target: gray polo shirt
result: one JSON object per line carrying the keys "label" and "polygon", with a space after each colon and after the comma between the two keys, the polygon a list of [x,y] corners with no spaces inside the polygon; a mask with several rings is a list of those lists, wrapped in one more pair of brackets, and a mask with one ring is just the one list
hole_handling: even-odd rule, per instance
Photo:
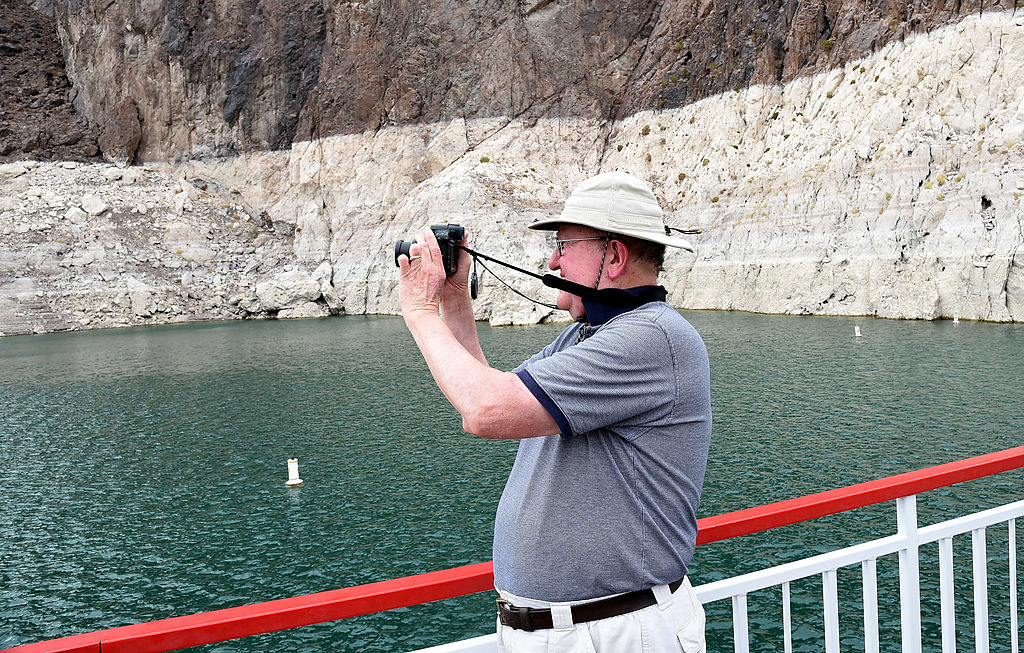
{"label": "gray polo shirt", "polygon": [[493,552],[496,587],[512,594],[547,601],[573,601],[640,589],[677,580],[685,574],[695,546],[697,512],[711,435],[709,364],[706,349],[696,330],[667,303],[653,302],[613,317],[599,328],[572,324],[552,343],[516,369],[516,373],[549,410],[562,430],[561,435],[523,439],[497,510]]}

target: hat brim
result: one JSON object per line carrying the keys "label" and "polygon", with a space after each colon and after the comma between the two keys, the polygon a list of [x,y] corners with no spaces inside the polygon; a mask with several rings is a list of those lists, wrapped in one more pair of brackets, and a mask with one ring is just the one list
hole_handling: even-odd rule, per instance
{"label": "hat brim", "polygon": [[573,224],[583,226],[597,230],[654,242],[668,246],[682,249],[695,253],[695,247],[687,240],[667,234],[649,230],[619,229],[595,226],[592,220],[582,219],[575,219],[571,216],[563,214],[556,217],[538,220],[529,225],[529,229],[539,231],[556,231],[563,224]]}

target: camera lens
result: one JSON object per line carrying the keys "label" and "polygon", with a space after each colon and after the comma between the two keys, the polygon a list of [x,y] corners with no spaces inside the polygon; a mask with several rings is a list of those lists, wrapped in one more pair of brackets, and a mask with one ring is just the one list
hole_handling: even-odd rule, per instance
{"label": "camera lens", "polygon": [[399,267],[399,256],[404,255],[411,258],[410,249],[412,245],[416,241],[408,241],[398,240],[395,245],[395,255],[394,253],[396,267]]}

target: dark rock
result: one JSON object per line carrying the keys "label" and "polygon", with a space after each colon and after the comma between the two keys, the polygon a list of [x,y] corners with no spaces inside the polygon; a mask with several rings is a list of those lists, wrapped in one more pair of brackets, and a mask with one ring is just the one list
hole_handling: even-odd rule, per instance
{"label": "dark rock", "polygon": [[[156,5],[90,0],[53,0],[54,14],[71,61],[75,106],[103,130],[102,151],[120,161],[131,161],[136,125],[139,131],[138,157],[172,159],[204,154],[287,147],[294,141],[410,123],[492,116],[621,118],[642,110],[679,107],[718,93],[760,83],[778,83],[846,64],[914,32],[931,30],[976,12],[1013,8],[1014,0],[951,2],[916,0],[898,4],[876,0],[766,0],[756,3],[737,0],[633,0],[572,3],[544,0],[505,3],[457,0],[428,3],[325,3],[314,1],[238,0],[227,13],[216,10],[211,0],[174,0]],[[5,32],[0,40],[22,44]],[[2,8],[17,0],[0,0]]]}
{"label": "dark rock", "polygon": [[110,162],[120,166],[127,166],[133,162],[141,137],[141,126],[137,107],[130,98],[123,98],[115,105],[113,110],[102,122],[103,126],[101,134],[98,140],[98,145],[105,159]]}
{"label": "dark rock", "polygon": [[58,144],[62,146],[70,146],[78,143],[83,139],[83,134],[77,130],[71,130],[63,138],[59,140]]}
{"label": "dark rock", "polygon": [[97,157],[100,153],[98,145],[94,137],[87,140],[81,143],[80,152],[86,157],[90,158]]}
{"label": "dark rock", "polygon": [[20,146],[21,152],[30,153],[37,149],[40,143],[40,137],[38,132],[27,136]]}
{"label": "dark rock", "polygon": [[[0,0],[0,90],[0,162],[14,158],[31,158],[46,160],[56,157],[72,160],[91,160],[96,153],[89,154],[76,144],[60,145],[68,133],[92,134],[91,130],[84,118],[76,112],[68,97],[71,85],[64,73],[64,58],[53,18],[53,7],[49,0],[37,0],[30,5],[18,0]],[[20,143],[27,143],[30,147],[24,151],[18,148]]]}

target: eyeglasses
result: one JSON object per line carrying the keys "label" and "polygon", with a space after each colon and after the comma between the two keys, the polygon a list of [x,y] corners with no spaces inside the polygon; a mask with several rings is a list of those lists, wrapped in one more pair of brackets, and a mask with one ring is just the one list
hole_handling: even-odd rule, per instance
{"label": "eyeglasses", "polygon": [[611,237],[606,235],[607,236],[566,239],[560,239],[554,236],[554,244],[557,249],[560,256],[564,255],[564,244],[574,242],[598,240],[607,240]]}

